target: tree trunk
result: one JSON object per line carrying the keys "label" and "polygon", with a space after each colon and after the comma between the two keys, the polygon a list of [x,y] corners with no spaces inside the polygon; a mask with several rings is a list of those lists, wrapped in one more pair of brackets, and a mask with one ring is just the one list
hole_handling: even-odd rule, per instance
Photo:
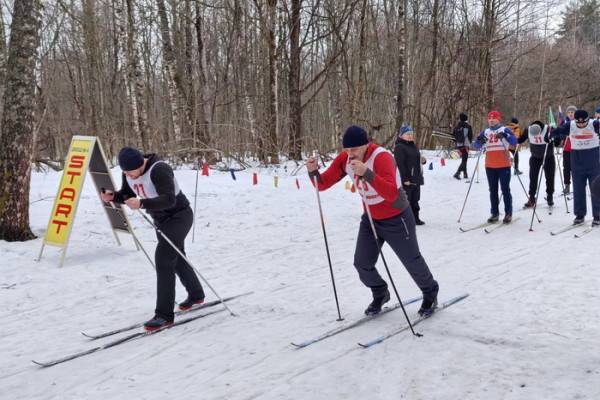
{"label": "tree trunk", "polygon": [[166,70],[167,83],[169,95],[169,104],[171,111],[175,141],[177,142],[181,140],[182,136],[182,125],[178,89],[181,85],[177,81],[181,79],[177,71],[176,59],[172,44],[168,18],[164,0],[157,0],[157,5],[159,18],[159,22],[163,51],[164,66]]}
{"label": "tree trunk", "polygon": [[34,149],[34,120],[35,68],[40,36],[42,5],[40,0],[15,0],[12,19],[6,79],[4,109],[1,126],[0,145],[0,240],[15,241],[31,240],[35,237],[29,226],[29,200],[31,165]]}
{"label": "tree trunk", "polygon": [[7,55],[4,20],[4,14],[1,6],[0,8],[0,119],[1,117],[2,104],[3,96],[3,92],[5,87]]}
{"label": "tree trunk", "polygon": [[266,87],[267,109],[265,121],[268,134],[267,145],[267,154],[270,163],[275,164],[279,163],[278,152],[278,140],[277,133],[278,129],[277,106],[277,87],[276,64],[276,40],[275,36],[276,20],[276,14],[277,0],[267,0],[267,11],[265,16],[267,24],[267,28],[266,37],[268,53],[268,83]]}
{"label": "tree trunk", "polygon": [[396,107],[395,130],[398,131],[404,120],[405,88],[405,70],[406,60],[405,56],[406,52],[406,30],[405,7],[405,0],[398,0],[398,30],[397,34],[398,50],[398,75],[396,101]]}
{"label": "tree trunk", "polygon": [[493,41],[495,36],[496,24],[496,7],[495,0],[485,0],[483,13],[484,23],[484,38],[485,42],[482,48],[481,67],[483,90],[483,104],[488,111],[494,107],[494,94],[493,87],[492,64],[492,55]]}
{"label": "tree trunk", "polygon": [[209,116],[210,116],[208,81],[207,76],[207,63],[203,37],[203,21],[202,10],[200,7],[200,0],[195,0],[195,24],[197,45],[198,61],[199,91],[200,100],[199,98],[198,119],[199,139],[205,146],[209,146],[211,137]]}
{"label": "tree trunk", "polygon": [[134,123],[138,132],[141,145],[144,151],[149,151],[150,143],[148,128],[147,116],[144,98],[145,88],[145,84],[139,64],[139,54],[137,46],[137,39],[138,37],[134,9],[133,0],[125,0],[127,12],[127,67],[128,85],[130,93],[134,118]]}
{"label": "tree trunk", "polygon": [[301,56],[300,37],[301,10],[302,0],[291,0],[291,11],[289,27],[290,31],[290,55],[289,78],[289,128],[290,158],[296,160],[301,160],[302,156],[302,110],[300,84]]}
{"label": "tree trunk", "polygon": [[352,99],[350,120],[354,122],[358,119],[359,109],[362,103],[363,91],[365,84],[365,72],[366,42],[366,17],[368,4],[367,0],[363,0],[361,5],[359,33],[359,44],[357,66],[358,64],[357,79]]}
{"label": "tree trunk", "polygon": [[99,61],[96,19],[96,0],[82,0],[83,12],[83,19],[82,23],[83,29],[85,53],[87,64],[85,69],[87,85],[88,110],[89,112],[88,118],[90,123],[89,134],[93,136],[100,136],[100,123],[101,105],[99,99],[100,83],[99,85],[100,74],[100,70],[98,66]]}

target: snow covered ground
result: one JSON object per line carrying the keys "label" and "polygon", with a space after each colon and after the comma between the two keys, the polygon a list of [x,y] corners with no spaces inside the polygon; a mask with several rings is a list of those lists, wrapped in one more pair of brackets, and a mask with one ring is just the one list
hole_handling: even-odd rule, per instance
{"label": "snow covered ground", "polygon": [[[213,172],[200,180],[195,244],[188,236],[187,255],[223,297],[253,290],[253,294],[229,303],[239,317],[221,313],[47,369],[32,365],[31,359],[45,361],[99,345],[81,336],[80,331],[101,332],[151,318],[155,299],[155,277],[152,268],[127,235],[121,235],[123,246],[117,247],[91,182],[87,179],[64,268],[58,270],[59,250],[48,246],[41,262],[35,262],[42,239],[24,243],[0,243],[0,399],[389,399],[600,399],[600,354],[597,350],[600,329],[598,231],[576,240],[571,232],[553,237],[548,233],[571,222],[573,215],[565,213],[564,199],[557,196],[555,214],[539,209],[543,222],[529,232],[530,211],[515,212],[516,223],[487,235],[481,229],[461,234],[457,227],[480,224],[489,214],[488,190],[484,172],[473,186],[462,224],[456,222],[468,185],[452,178],[459,160],[447,160],[445,168],[433,157],[434,170],[426,170],[421,205],[425,226],[417,227],[421,250],[440,285],[440,301],[467,292],[470,297],[417,326],[422,339],[405,332],[367,350],[357,346],[357,342],[372,339],[406,323],[398,310],[338,336],[297,351],[288,343],[308,339],[336,326],[359,319],[371,296],[358,280],[352,261],[361,208],[359,195],[345,190],[343,182],[321,195],[344,322],[337,321],[315,195],[303,170],[299,175],[301,189],[284,169],[240,172],[234,182],[228,173]],[[402,298],[415,297],[419,292],[389,247],[383,248]],[[31,201],[55,195],[59,173],[33,174]],[[31,228],[42,238],[53,201],[47,199],[31,204]],[[138,214],[129,214],[143,244],[153,253],[156,240],[154,231]],[[175,173],[185,193],[193,201],[195,171],[181,169]],[[527,200],[514,175],[511,184],[516,210]],[[251,172],[259,172],[259,186],[251,186]],[[527,170],[528,152],[521,154],[522,170]],[[419,304],[406,307],[413,319]],[[275,189],[271,175],[279,174],[279,187]],[[178,285],[178,300],[183,300],[186,292]]]}

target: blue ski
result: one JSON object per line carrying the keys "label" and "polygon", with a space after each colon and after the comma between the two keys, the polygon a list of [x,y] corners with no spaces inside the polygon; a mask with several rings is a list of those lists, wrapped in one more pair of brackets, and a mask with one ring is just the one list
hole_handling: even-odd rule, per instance
{"label": "blue ski", "polygon": [[[298,349],[306,347],[310,345],[321,341],[358,326],[381,315],[395,310],[400,308],[400,304],[395,304],[395,305],[385,308],[378,314],[370,316],[366,316],[359,319],[347,325],[335,328],[320,335],[312,339],[311,339],[296,343],[297,342],[292,342],[291,345]],[[420,296],[415,298],[404,301],[403,304],[405,306],[416,302],[422,299],[422,296]]]}
{"label": "blue ski", "polygon": [[[441,311],[463,300],[469,296],[469,294],[464,294],[454,298],[443,303],[437,307],[434,313],[427,316],[421,316],[411,323],[414,326],[436,314]],[[368,348],[375,345],[380,343],[387,339],[407,330],[411,328],[407,324],[384,335],[370,341],[364,342],[360,342],[357,344],[363,348]]]}

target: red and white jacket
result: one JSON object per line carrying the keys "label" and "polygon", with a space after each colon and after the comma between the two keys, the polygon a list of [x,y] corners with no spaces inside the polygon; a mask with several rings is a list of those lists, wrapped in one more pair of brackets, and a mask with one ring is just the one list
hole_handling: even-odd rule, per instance
{"label": "red and white jacket", "polygon": [[373,219],[380,220],[392,218],[402,213],[409,205],[406,194],[402,188],[402,183],[393,155],[382,147],[372,143],[368,145],[363,161],[368,169],[362,180],[353,174],[349,164],[348,154],[344,152],[340,153],[323,173],[315,172],[311,173],[311,178],[316,175],[318,179],[318,189],[322,192],[341,180],[347,175],[351,178],[355,186],[365,194],[366,200],[369,205]]}

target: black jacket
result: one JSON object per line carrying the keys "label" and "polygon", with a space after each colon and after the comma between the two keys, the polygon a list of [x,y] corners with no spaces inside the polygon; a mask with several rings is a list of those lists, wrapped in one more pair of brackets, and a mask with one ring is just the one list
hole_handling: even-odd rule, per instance
{"label": "black jacket", "polygon": [[402,183],[409,181],[413,184],[418,185],[423,185],[424,181],[421,166],[421,157],[420,152],[414,143],[401,139],[397,139],[394,151],[394,157],[401,176]]}
{"label": "black jacket", "polygon": [[[177,195],[175,194],[174,175],[172,168],[167,163],[160,163],[153,168],[151,173],[150,178],[156,189],[158,196],[141,200],[142,208],[146,209],[153,219],[159,223],[165,221],[175,214],[189,207],[189,201],[181,190]],[[122,174],[122,189],[115,193],[114,201],[118,203],[124,203],[125,200],[132,197],[136,197],[136,194],[128,184],[125,174]],[[148,161],[144,170],[144,173],[149,170],[151,166],[161,159],[155,154],[143,155]]]}
{"label": "black jacket", "polygon": [[[552,127],[548,126],[543,138],[544,144],[529,143],[530,146],[531,156],[535,158],[542,159],[544,158],[544,152],[546,152],[546,158],[554,158],[554,143],[550,140]],[[518,139],[518,143],[521,144],[529,139],[529,125],[524,131],[522,135]],[[546,125],[539,121],[535,121],[530,125],[538,125],[542,133]],[[548,147],[546,151],[546,144],[548,144]]]}
{"label": "black jacket", "polygon": [[[473,139],[473,133],[471,125],[467,122],[463,121],[459,121],[459,122],[454,129],[453,133],[455,142],[457,147],[469,147],[470,143],[472,143]],[[465,139],[468,139],[468,143],[465,143]]]}

